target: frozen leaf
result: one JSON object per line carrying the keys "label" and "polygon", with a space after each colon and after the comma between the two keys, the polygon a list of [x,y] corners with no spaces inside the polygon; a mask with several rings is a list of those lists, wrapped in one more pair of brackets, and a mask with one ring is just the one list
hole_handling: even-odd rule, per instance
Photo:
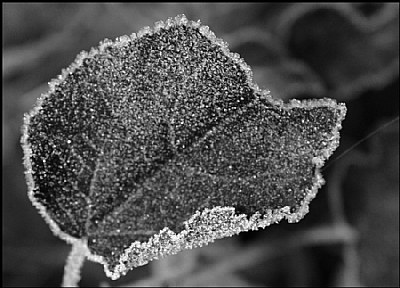
{"label": "frozen leaf", "polygon": [[122,36],[114,42],[106,40],[100,46],[78,56],[75,62],[50,84],[50,91],[41,97],[37,105],[25,119],[23,142],[30,199],[49,223],[55,234],[71,243],[83,242],[89,259],[102,263],[108,276],[115,279],[132,267],[143,265],[159,257],[206,244],[214,240],[249,230],[262,228],[285,218],[291,222],[299,221],[308,212],[308,205],[323,182],[319,169],[338,145],[340,127],[346,111],[345,106],[329,99],[286,103],[273,99],[267,91],[262,91],[253,83],[249,67],[206,27],[181,16],[156,24],[154,29],[145,28],[136,35]]}

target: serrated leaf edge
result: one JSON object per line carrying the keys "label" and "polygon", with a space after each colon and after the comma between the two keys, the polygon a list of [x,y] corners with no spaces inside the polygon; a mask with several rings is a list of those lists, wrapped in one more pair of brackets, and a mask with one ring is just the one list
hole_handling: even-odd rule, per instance
{"label": "serrated leaf edge", "polygon": [[[184,249],[199,247],[220,238],[234,235],[244,231],[255,230],[277,223],[283,219],[287,219],[291,223],[300,221],[309,210],[308,205],[316,195],[318,190],[325,182],[319,170],[327,159],[339,145],[339,131],[342,127],[341,123],[345,116],[346,110],[344,103],[336,103],[334,99],[302,100],[291,99],[287,104],[280,99],[273,99],[268,90],[261,90],[253,80],[251,69],[239,55],[228,50],[228,44],[215,36],[208,26],[201,25],[200,21],[189,21],[184,14],[172,18],[168,18],[165,22],[161,21],[155,23],[154,28],[145,27],[136,34],[134,33],[129,36],[119,36],[114,42],[108,39],[103,40],[97,48],[93,47],[89,52],[83,51],[79,53],[73,63],[68,67],[56,78],[49,81],[49,91],[39,97],[33,109],[28,113],[24,115],[24,123],[22,127],[22,133],[21,142],[24,154],[23,161],[25,168],[25,175],[28,187],[28,196],[33,205],[48,224],[53,234],[70,244],[75,245],[79,242],[83,245],[87,245],[87,240],[75,238],[62,231],[56,222],[51,219],[44,206],[34,198],[33,192],[35,187],[33,179],[31,158],[32,152],[29,142],[28,128],[30,123],[30,118],[38,114],[41,109],[43,101],[52,94],[57,86],[65,80],[67,76],[81,66],[84,60],[104,52],[105,48],[114,45],[124,45],[145,35],[155,33],[161,29],[168,29],[174,26],[185,25],[199,29],[201,34],[220,47],[224,54],[230,58],[245,71],[248,85],[257,93],[272,104],[277,105],[284,109],[301,108],[308,109],[318,107],[331,107],[339,110],[338,122],[333,132],[333,138],[328,149],[326,149],[321,157],[314,157],[313,162],[316,166],[314,178],[314,185],[302,202],[297,213],[291,213],[288,206],[274,210],[269,210],[262,217],[258,212],[252,215],[248,221],[245,214],[235,215],[235,207],[215,207],[211,209],[206,209],[193,215],[185,224],[186,228],[199,217],[208,224],[222,215],[228,216],[230,223],[237,223],[240,227],[233,227],[212,235],[202,235],[190,242],[186,238],[190,231],[184,230],[176,234],[167,227],[150,238],[148,242],[142,243],[136,241],[121,255],[119,263],[112,271],[102,256],[96,255],[88,251],[87,255],[88,259],[103,264],[106,275],[114,280],[125,274],[130,269],[136,266],[128,265],[126,261],[134,251],[140,249],[147,251],[148,255],[142,255],[141,259],[136,255],[139,266],[156,259],[159,255],[163,256],[175,254]],[[162,247],[158,246],[152,247],[156,242],[164,238],[169,239],[167,245]],[[217,229],[215,225],[208,225],[208,229]],[[194,232],[200,228],[194,227]]]}

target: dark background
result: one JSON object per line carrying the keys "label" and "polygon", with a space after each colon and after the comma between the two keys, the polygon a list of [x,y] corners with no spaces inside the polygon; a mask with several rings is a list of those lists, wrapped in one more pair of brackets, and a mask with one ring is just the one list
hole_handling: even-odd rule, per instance
{"label": "dark background", "polygon": [[331,97],[347,104],[348,112],[343,124],[341,143],[331,160],[374,131],[379,131],[331,164],[322,172],[327,182],[310,205],[310,213],[298,224],[281,223],[260,231],[244,233],[237,236],[217,241],[209,246],[181,253],[136,269],[116,282],[107,279],[100,264],[85,262],[81,285],[98,286],[121,285],[188,285],[255,286],[268,285],[291,286],[344,286],[355,285],[378,286],[399,286],[399,127],[398,118],[389,125],[384,125],[399,115],[399,4],[372,3],[342,4],[204,4],[3,4],[3,116],[2,120],[3,168],[2,178],[3,286],[58,286],[61,282],[64,263],[71,247],[54,236],[28,199],[20,143],[20,130],[24,113],[31,109],[39,95],[47,90],[47,83],[69,65],[81,50],[88,50],[102,40],[136,32],[141,28],[183,13],[191,20],[200,20],[228,43],[231,51],[238,52],[253,69],[255,81],[262,87],[270,90],[274,98],[295,99]]}

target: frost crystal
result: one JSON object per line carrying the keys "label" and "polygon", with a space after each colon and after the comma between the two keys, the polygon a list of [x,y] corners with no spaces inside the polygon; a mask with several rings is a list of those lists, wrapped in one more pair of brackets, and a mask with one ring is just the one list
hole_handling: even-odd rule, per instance
{"label": "frost crystal", "polygon": [[216,239],[267,226],[284,218],[292,222],[300,220],[308,210],[308,204],[324,181],[318,170],[338,145],[341,123],[345,115],[345,106],[329,99],[310,101],[293,101],[287,104],[272,98],[267,91],[262,91],[253,83],[250,69],[238,55],[228,51],[226,43],[216,37],[207,27],[180,17],[157,23],[154,29],[146,28],[130,36],[121,36],[114,42],[106,40],[97,48],[79,55],[74,63],[50,84],[50,91],[41,97],[32,112],[26,116],[22,140],[30,199],[49,223],[55,234],[69,242],[84,241],[87,246],[89,259],[102,263],[108,276],[115,279],[132,267],[146,264],[153,259],[209,243]]}

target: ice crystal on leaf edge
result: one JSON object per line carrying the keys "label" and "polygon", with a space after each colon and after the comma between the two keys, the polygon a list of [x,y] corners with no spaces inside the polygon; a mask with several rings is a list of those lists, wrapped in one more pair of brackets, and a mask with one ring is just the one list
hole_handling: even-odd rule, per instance
{"label": "ice crystal on leaf edge", "polygon": [[[148,262],[163,256],[175,254],[184,249],[199,247],[218,239],[251,230],[257,230],[286,219],[290,222],[298,222],[308,211],[308,205],[315,196],[319,188],[325,183],[319,170],[327,159],[339,145],[339,131],[347,110],[343,103],[338,104],[332,99],[307,100],[301,101],[293,99],[286,103],[278,99],[273,99],[267,90],[262,90],[253,82],[251,69],[237,53],[233,53],[228,50],[228,45],[222,40],[217,38],[213,32],[209,30],[208,26],[202,26],[199,21],[190,21],[183,15],[179,15],[173,19],[169,18],[166,22],[158,21],[153,28],[145,27],[136,34],[118,37],[114,42],[107,39],[101,42],[98,48],[93,48],[88,52],[83,51],[78,55],[73,63],[67,68],[62,70],[62,74],[49,83],[49,92],[41,95],[32,111],[24,116],[23,135],[21,140],[24,151],[24,158],[25,172],[28,185],[28,194],[31,201],[48,224],[54,234],[72,245],[80,245],[86,253],[86,257],[90,260],[103,264],[106,275],[114,280],[125,274],[134,267],[147,264]],[[333,107],[339,110],[337,125],[332,133],[333,138],[321,157],[315,157],[312,162],[316,167],[312,187],[302,201],[298,212],[291,213],[289,206],[273,210],[269,209],[263,216],[258,212],[250,216],[244,214],[236,215],[234,207],[224,207],[218,206],[211,209],[206,208],[202,211],[198,211],[184,222],[185,229],[178,233],[174,232],[167,227],[151,237],[147,242],[136,241],[129,246],[120,257],[119,264],[112,269],[102,256],[92,254],[87,247],[86,239],[77,239],[62,231],[55,221],[48,215],[44,206],[36,200],[33,194],[35,185],[32,174],[32,166],[31,159],[32,151],[28,141],[28,129],[31,117],[35,116],[40,110],[43,102],[67,76],[81,66],[84,60],[104,51],[108,46],[123,46],[134,40],[138,39],[145,35],[154,33],[160,30],[182,25],[198,29],[200,33],[213,43],[219,46],[225,55],[234,61],[246,74],[248,86],[270,103],[285,109],[298,108],[327,107]]]}

